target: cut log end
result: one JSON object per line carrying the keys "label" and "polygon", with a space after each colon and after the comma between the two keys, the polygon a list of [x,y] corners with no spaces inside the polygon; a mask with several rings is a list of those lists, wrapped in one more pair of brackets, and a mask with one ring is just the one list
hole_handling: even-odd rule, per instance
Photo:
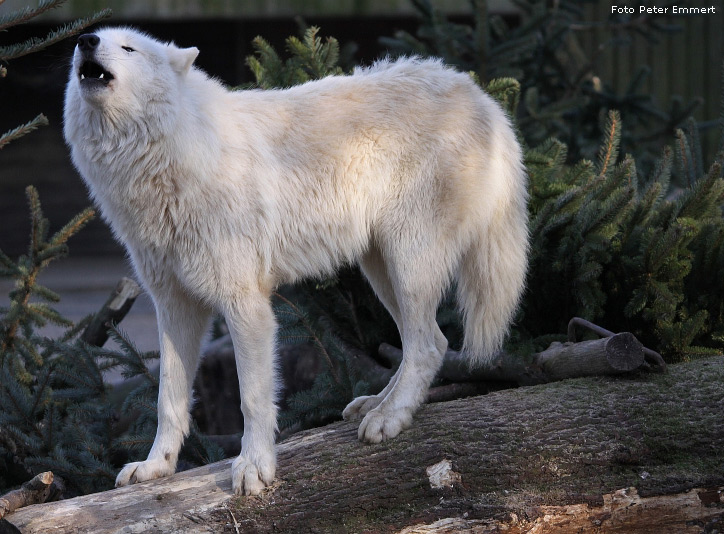
{"label": "cut log end", "polygon": [[643,345],[632,333],[624,332],[611,337],[607,338],[606,349],[606,359],[611,368],[620,372],[630,372],[640,367],[644,361]]}
{"label": "cut log end", "polygon": [[48,471],[39,474],[29,481],[25,482],[20,488],[12,491],[0,497],[0,520],[6,515],[20,508],[34,504],[45,502],[50,494],[54,477],[52,472]]}

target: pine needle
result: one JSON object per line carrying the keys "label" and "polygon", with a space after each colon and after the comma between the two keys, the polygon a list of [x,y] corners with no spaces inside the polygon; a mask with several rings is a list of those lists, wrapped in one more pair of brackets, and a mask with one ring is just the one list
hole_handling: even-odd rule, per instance
{"label": "pine needle", "polygon": [[32,120],[5,133],[0,136],[0,149],[11,142],[35,130],[41,126],[49,125],[46,115],[40,114]]}
{"label": "pine needle", "polygon": [[0,60],[5,61],[9,61],[30,54],[37,52],[57,43],[110,16],[112,12],[110,9],[103,9],[95,14],[85,18],[74,21],[48,33],[45,38],[32,37],[20,43],[0,47]]}

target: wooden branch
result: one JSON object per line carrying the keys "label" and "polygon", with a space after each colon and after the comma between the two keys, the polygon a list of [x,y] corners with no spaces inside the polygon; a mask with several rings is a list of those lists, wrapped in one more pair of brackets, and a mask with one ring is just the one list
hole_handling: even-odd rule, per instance
{"label": "wooden branch", "polygon": [[45,502],[51,492],[51,486],[54,478],[52,472],[49,471],[38,474],[32,479],[24,483],[19,489],[13,490],[0,497],[0,520],[8,514],[20,508],[30,505]]}
{"label": "wooden branch", "polygon": [[133,280],[129,278],[123,277],[119,282],[114,290],[106,302],[90,323],[82,334],[81,339],[89,344],[101,347],[105,344],[109,336],[108,331],[111,323],[119,323],[127,314],[138,296],[142,292],[140,286]]}
{"label": "wooden branch", "polygon": [[[641,367],[644,362],[643,345],[631,333],[620,333],[596,340],[573,343],[552,343],[549,348],[526,359],[500,352],[487,367],[471,368],[464,354],[448,349],[437,379],[454,383],[485,382],[506,382],[518,385],[532,385],[578,377],[614,375],[630,372]],[[379,350],[381,356],[393,362],[401,361],[402,351],[387,344],[381,344]]]}
{"label": "wooden branch", "polygon": [[[568,342],[575,342],[576,340],[575,330],[576,326],[584,327],[596,333],[602,337],[610,337],[616,334],[582,318],[575,317],[570,320],[568,327]],[[661,355],[657,352],[643,346],[643,352],[646,357],[653,362],[655,369],[662,372],[666,372],[666,364]]]}
{"label": "wooden branch", "polygon": [[724,520],[724,418],[720,417],[724,398],[724,367],[720,356],[672,366],[667,374],[648,373],[621,380],[611,377],[594,377],[506,390],[455,401],[425,405],[415,417],[413,426],[392,440],[375,445],[359,443],[356,424],[342,422],[297,434],[277,446],[279,467],[275,483],[259,498],[234,498],[231,493],[230,459],[163,479],[73,499],[23,508],[6,517],[25,534],[51,531],[57,534],[128,532],[180,533],[203,532],[295,532],[412,533],[492,532],[568,534],[572,532],[701,534],[720,530]]}
{"label": "wooden branch", "polygon": [[534,364],[540,368],[549,382],[574,377],[612,375],[626,373],[639,368],[644,361],[643,346],[631,333],[622,333],[608,337],[590,341],[561,343],[555,342],[545,351],[534,356]]}

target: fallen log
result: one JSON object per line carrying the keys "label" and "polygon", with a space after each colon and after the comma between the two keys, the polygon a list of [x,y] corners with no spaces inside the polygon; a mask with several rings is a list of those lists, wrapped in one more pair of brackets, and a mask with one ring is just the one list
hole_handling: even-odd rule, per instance
{"label": "fallen log", "polygon": [[231,496],[230,460],[176,474],[172,477],[60,502],[35,505],[10,513],[7,519],[26,534],[51,531],[55,533],[168,532],[348,532],[352,533],[493,532],[566,534],[570,532],[623,533],[699,533],[721,531],[724,524],[724,418],[720,417],[724,400],[724,366],[721,356],[673,366],[667,374],[641,373],[624,377],[589,377],[496,392],[487,395],[423,406],[412,427],[395,439],[373,446],[358,442],[356,425],[342,422],[297,434],[278,445],[279,470],[276,482],[259,498],[239,498]]}

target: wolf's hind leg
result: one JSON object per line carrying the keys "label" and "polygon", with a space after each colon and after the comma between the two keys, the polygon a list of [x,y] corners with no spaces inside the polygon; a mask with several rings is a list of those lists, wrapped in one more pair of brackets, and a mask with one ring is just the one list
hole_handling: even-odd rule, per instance
{"label": "wolf's hind leg", "polygon": [[395,436],[411,425],[413,414],[425,399],[430,385],[440,367],[448,343],[438,328],[435,318],[437,306],[448,275],[444,265],[436,263],[434,249],[421,246],[419,251],[402,246],[397,249],[395,258],[388,262],[388,273],[399,308],[399,317],[403,349],[403,360],[397,373],[395,382],[378,405],[366,414],[360,426],[358,434],[360,439],[372,443],[377,443]]}
{"label": "wolf's hind leg", "polygon": [[[360,260],[360,267],[375,293],[392,317],[401,333],[400,313],[394,292],[381,251],[376,244],[372,244],[370,248]],[[350,421],[361,419],[371,410],[375,408],[380,404],[393,388],[399,375],[399,368],[388,384],[382,391],[375,395],[357,397],[347,405],[342,414],[344,419]]]}
{"label": "wolf's hind leg", "polygon": [[399,368],[393,376],[387,385],[382,391],[375,395],[363,396],[357,397],[348,404],[343,411],[342,415],[344,420],[349,421],[354,421],[362,419],[369,411],[377,407],[386,397],[393,388],[397,381],[399,374]]}

